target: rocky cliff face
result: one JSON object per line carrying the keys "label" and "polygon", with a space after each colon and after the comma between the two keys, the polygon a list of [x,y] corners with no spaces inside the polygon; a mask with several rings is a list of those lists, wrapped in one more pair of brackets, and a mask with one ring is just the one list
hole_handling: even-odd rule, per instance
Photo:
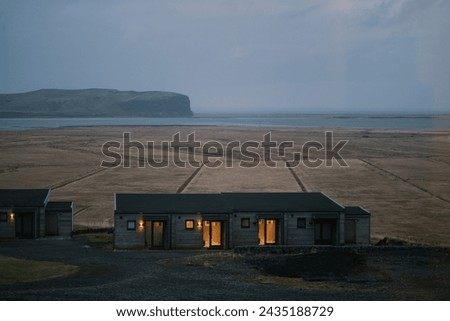
{"label": "rocky cliff face", "polygon": [[141,92],[100,89],[67,90],[51,89],[44,89],[31,92],[15,94],[0,94],[0,117],[191,117],[193,114],[190,108],[190,101],[188,96],[171,92],[153,91]]}

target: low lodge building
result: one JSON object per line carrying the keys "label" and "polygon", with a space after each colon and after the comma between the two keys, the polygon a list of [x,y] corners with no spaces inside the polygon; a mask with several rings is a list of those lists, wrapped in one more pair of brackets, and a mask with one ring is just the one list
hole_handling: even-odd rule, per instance
{"label": "low lodge building", "polygon": [[71,236],[73,229],[73,202],[54,202],[48,201],[52,190],[48,189],[0,189],[0,238],[36,238],[46,236]]}
{"label": "low lodge building", "polygon": [[225,249],[241,246],[253,246],[288,245],[292,246],[315,245],[370,244],[370,212],[358,206],[343,207],[323,193],[227,193],[205,194],[115,194],[114,215],[114,246],[118,249],[148,248],[153,249],[190,249],[213,248]]}

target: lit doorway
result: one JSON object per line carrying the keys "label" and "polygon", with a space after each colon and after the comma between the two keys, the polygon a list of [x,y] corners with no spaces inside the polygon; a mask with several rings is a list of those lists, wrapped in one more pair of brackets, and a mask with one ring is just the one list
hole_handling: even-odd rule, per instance
{"label": "lit doorway", "polygon": [[277,227],[278,225],[277,220],[273,219],[259,219],[258,222],[258,235],[259,245],[273,245],[277,244]]}
{"label": "lit doorway", "polygon": [[223,232],[223,222],[221,221],[203,221],[204,226],[203,227],[203,239],[204,247],[207,248],[221,248],[223,244],[222,236]]}
{"label": "lit doorway", "polygon": [[164,248],[164,221],[146,221],[145,224],[145,234],[146,244],[148,248],[159,249]]}

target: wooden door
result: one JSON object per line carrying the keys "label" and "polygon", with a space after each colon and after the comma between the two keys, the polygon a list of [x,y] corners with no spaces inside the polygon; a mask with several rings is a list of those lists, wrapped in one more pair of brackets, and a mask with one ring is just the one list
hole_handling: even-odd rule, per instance
{"label": "wooden door", "polygon": [[204,247],[207,248],[222,248],[223,246],[223,222],[221,221],[206,221],[206,220],[202,223],[204,224],[203,229],[203,239]]}
{"label": "wooden door", "polygon": [[329,245],[333,245],[337,244],[337,236],[336,232],[337,228],[337,220],[320,219],[315,221],[315,244]]}
{"label": "wooden door", "polygon": [[16,237],[21,238],[33,238],[33,217],[34,217],[33,213],[17,213],[16,212],[15,217]]}
{"label": "wooden door", "polygon": [[277,233],[278,225],[277,220],[275,219],[259,219],[258,224],[258,241],[259,245],[273,245],[277,244],[278,232]]}
{"label": "wooden door", "polygon": [[356,242],[356,224],[355,220],[346,220],[345,223],[345,243],[348,244],[355,244]]}
{"label": "wooden door", "polygon": [[56,213],[47,213],[46,216],[46,226],[45,224],[46,230],[46,235],[58,235],[58,214]]}
{"label": "wooden door", "polygon": [[152,225],[152,247],[155,248],[163,248],[164,246],[164,222],[162,221],[154,221]]}
{"label": "wooden door", "polygon": [[147,247],[150,248],[157,249],[164,248],[164,221],[146,221],[145,224],[145,238]]}

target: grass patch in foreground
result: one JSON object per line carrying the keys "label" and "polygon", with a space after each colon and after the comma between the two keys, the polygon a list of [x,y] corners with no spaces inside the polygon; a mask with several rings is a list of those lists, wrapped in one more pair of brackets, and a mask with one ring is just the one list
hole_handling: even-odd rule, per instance
{"label": "grass patch in foreground", "polygon": [[4,256],[0,256],[0,285],[8,285],[21,282],[22,283],[45,280],[47,279],[71,275],[79,271],[79,267],[77,266],[56,262],[40,261],[20,259]]}

